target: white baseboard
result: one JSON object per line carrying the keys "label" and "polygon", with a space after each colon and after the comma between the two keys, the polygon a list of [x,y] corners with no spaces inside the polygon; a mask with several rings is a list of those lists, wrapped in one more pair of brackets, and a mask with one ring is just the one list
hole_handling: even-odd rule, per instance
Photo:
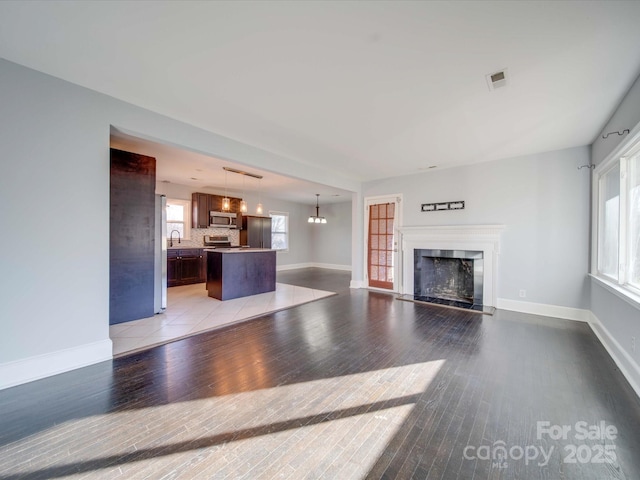
{"label": "white baseboard", "polygon": [[590,311],[589,325],[599,340],[634,390],[636,394],[640,397],[640,367],[636,362],[610,333],[595,315]]}
{"label": "white baseboard", "polygon": [[276,268],[277,271],[283,271],[299,269],[304,268],[321,268],[338,270],[347,271],[351,271],[351,265],[328,264],[322,263],[300,263],[298,264],[282,265],[278,265]]}
{"label": "white baseboard", "polygon": [[308,268],[314,266],[314,264],[310,263],[298,263],[300,264],[279,265],[276,266],[276,271],[285,271],[299,269],[304,268]]}
{"label": "white baseboard", "polygon": [[31,357],[11,362],[0,364],[0,390],[86,366],[112,359],[112,342],[110,338],[102,341],[91,343],[46,354]]}
{"label": "white baseboard", "polygon": [[346,271],[350,271],[352,270],[351,265],[332,264],[320,263],[314,263],[313,266],[317,268],[321,268],[337,270]]}
{"label": "white baseboard", "polygon": [[496,307],[500,309],[545,316],[585,322],[589,322],[591,312],[588,310],[561,306],[520,301],[498,298]]}
{"label": "white baseboard", "polygon": [[366,282],[365,281],[351,280],[350,284],[350,288],[356,289],[363,288],[367,288]]}

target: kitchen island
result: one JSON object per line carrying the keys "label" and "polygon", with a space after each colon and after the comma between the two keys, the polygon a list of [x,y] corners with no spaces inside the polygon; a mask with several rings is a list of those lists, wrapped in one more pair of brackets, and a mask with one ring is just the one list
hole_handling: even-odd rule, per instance
{"label": "kitchen island", "polygon": [[207,260],[207,277],[206,286],[209,296],[221,300],[228,300],[268,292],[275,291],[276,269],[276,251],[271,249],[253,248],[218,248],[214,249],[205,249]]}

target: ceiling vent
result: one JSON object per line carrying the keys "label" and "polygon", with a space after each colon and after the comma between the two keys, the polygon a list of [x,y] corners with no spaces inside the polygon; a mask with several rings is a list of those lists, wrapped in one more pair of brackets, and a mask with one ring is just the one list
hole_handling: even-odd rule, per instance
{"label": "ceiling vent", "polygon": [[501,88],[506,86],[507,78],[507,69],[502,69],[502,70],[486,75],[487,83],[490,91],[492,91],[496,89]]}

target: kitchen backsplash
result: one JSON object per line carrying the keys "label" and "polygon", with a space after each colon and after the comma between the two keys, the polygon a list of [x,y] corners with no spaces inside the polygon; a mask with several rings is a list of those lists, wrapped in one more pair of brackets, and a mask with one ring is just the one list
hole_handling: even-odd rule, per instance
{"label": "kitchen backsplash", "polygon": [[[191,240],[186,240],[182,239],[180,244],[177,243],[177,239],[174,233],[173,247],[168,248],[190,248],[188,247],[197,248],[202,248],[204,245],[203,239],[205,235],[224,236],[229,237],[230,241],[232,245],[239,245],[239,231],[235,229],[221,228],[217,228],[197,229],[191,228]],[[169,237],[167,237],[167,247],[169,244]]]}

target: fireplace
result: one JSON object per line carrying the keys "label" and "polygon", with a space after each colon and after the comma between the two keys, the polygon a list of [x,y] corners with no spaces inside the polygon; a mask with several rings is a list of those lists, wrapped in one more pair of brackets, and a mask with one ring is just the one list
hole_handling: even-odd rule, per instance
{"label": "fireplace", "polygon": [[[460,302],[460,307],[469,309],[469,305],[476,305],[481,307],[471,310],[486,313],[492,313],[496,304],[498,261],[500,250],[500,237],[505,228],[503,225],[456,225],[454,226],[408,226],[399,228],[399,239],[401,247],[401,278],[400,299],[415,301],[415,297],[423,297],[432,303],[451,306],[457,306],[454,302]],[[422,278],[423,273],[430,269],[435,270],[434,279]],[[473,296],[471,293],[469,271],[473,271]],[[419,279],[424,288],[416,292],[416,283]],[[446,275],[448,280],[441,280]],[[445,285],[436,286],[437,282]]]}
{"label": "fireplace", "polygon": [[482,251],[423,249],[414,249],[414,288],[413,295],[415,300],[475,310],[482,310],[483,304],[483,268],[484,264]]}

